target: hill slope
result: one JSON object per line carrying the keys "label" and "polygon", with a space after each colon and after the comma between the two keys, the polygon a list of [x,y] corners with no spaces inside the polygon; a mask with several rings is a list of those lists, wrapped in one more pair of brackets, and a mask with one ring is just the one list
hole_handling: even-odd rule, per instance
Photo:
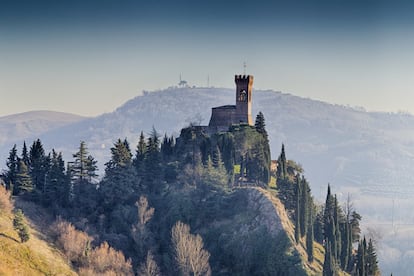
{"label": "hill slope", "polygon": [[69,266],[65,260],[64,256],[49,243],[44,239],[44,235],[35,228],[33,224],[29,221],[31,239],[25,243],[20,243],[18,236],[13,229],[13,216],[2,211],[0,214],[0,275],[25,275],[29,276],[36,275],[78,275]]}
{"label": "hill slope", "polygon": [[[344,202],[348,192],[366,222],[364,228],[370,227],[379,231],[385,243],[379,253],[382,265],[391,267],[395,262],[414,263],[407,244],[409,240],[408,233],[413,232],[414,228],[411,223],[414,219],[414,215],[410,210],[414,208],[414,204],[410,199],[414,194],[414,171],[410,168],[414,167],[414,117],[407,114],[395,114],[368,112],[364,110],[329,104],[278,92],[255,90],[253,94],[253,115],[262,110],[265,116],[267,130],[269,134],[273,159],[276,159],[280,151],[281,143],[285,143],[288,158],[299,161],[306,170],[305,175],[309,179],[315,197],[322,201],[325,194],[328,181],[338,192],[339,200]],[[176,133],[191,121],[197,122],[202,117],[201,124],[207,125],[211,114],[211,107],[234,103],[234,89],[208,88],[170,88],[165,90],[147,93],[130,100],[113,112],[46,132],[41,137],[47,149],[53,147],[64,152],[66,161],[71,159],[71,153],[75,152],[81,140],[85,140],[91,152],[97,158],[102,169],[110,153],[109,149],[115,139],[127,137],[134,149],[141,130],[148,133],[153,126],[161,133]],[[9,142],[0,149],[4,160],[13,142]],[[23,138],[19,137],[16,142],[21,143]],[[392,257],[399,255],[403,258]]]}

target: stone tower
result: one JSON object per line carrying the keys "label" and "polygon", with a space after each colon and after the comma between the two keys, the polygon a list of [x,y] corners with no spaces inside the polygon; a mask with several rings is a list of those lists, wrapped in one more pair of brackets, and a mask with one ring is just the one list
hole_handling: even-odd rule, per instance
{"label": "stone tower", "polygon": [[235,123],[246,123],[253,126],[253,122],[251,114],[252,99],[252,95],[253,75],[235,75],[236,91],[236,104],[235,119]]}
{"label": "stone tower", "polygon": [[253,125],[253,121],[251,116],[252,94],[253,76],[249,75],[235,75],[236,91],[236,105],[228,105],[216,107],[212,108],[212,115],[210,119],[209,126],[209,132],[214,133],[221,131],[227,131],[231,125],[238,124],[244,124]]}

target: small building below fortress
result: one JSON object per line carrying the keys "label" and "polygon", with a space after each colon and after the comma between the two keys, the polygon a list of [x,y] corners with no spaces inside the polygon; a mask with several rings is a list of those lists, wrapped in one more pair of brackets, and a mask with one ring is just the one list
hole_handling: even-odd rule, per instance
{"label": "small building below fortress", "polygon": [[236,91],[236,105],[226,105],[212,108],[212,113],[209,124],[208,128],[210,133],[218,132],[223,131],[227,131],[231,125],[238,124],[244,124],[253,125],[253,122],[251,114],[252,99],[252,95],[253,75],[235,75]]}

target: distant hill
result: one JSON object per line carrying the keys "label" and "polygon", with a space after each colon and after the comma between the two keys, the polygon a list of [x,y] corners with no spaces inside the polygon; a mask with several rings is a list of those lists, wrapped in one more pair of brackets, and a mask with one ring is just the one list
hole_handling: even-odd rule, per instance
{"label": "distant hill", "polygon": [[[414,258],[407,246],[407,232],[414,233],[414,215],[411,211],[414,205],[411,199],[414,193],[414,116],[407,114],[399,114],[368,112],[361,109],[331,104],[273,91],[261,91],[253,90],[253,114],[263,111],[270,139],[273,160],[277,159],[282,143],[286,145],[287,157],[301,163],[305,169],[305,175],[310,181],[313,193],[321,202],[325,195],[328,182],[335,188],[341,202],[345,201],[349,192],[356,207],[364,215],[364,228],[371,228],[370,234],[382,237],[383,245],[380,251],[381,266],[392,268],[396,262],[413,263]],[[51,128],[39,135],[47,148],[53,147],[64,152],[65,160],[70,160],[81,140],[85,140],[91,152],[98,159],[102,172],[103,165],[108,159],[112,143],[118,138],[128,138],[134,150],[141,130],[148,134],[154,126],[159,133],[178,134],[181,128],[192,122],[199,122],[203,125],[207,125],[211,114],[211,107],[235,103],[235,89],[209,88],[169,88],[164,90],[145,93],[130,100],[113,112],[93,118],[88,118],[56,128]],[[14,142],[23,143],[23,136],[7,134],[8,142],[2,144],[0,150],[2,161],[6,159],[8,151]]]}
{"label": "distant hill", "polygon": [[48,111],[32,111],[0,117],[0,133],[3,133],[0,137],[0,147],[11,141],[16,141],[27,138],[35,137],[43,133],[62,126],[80,121],[86,118],[78,115],[60,112]]}

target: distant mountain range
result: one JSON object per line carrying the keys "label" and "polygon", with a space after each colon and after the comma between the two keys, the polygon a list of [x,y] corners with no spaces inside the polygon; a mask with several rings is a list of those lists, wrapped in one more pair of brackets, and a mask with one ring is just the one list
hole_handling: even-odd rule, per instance
{"label": "distant mountain range", "polygon": [[[413,263],[414,255],[407,244],[407,233],[414,233],[414,203],[411,199],[414,195],[414,121],[414,115],[368,112],[358,108],[330,104],[273,91],[257,91],[253,92],[253,114],[263,111],[266,121],[266,127],[269,134],[273,160],[278,158],[282,142],[286,146],[287,157],[301,163],[305,170],[305,175],[310,181],[313,193],[320,201],[324,200],[327,184],[331,183],[333,192],[337,194],[342,203],[349,193],[356,208],[364,217],[366,233],[382,240],[379,253],[384,272],[390,271],[400,261],[399,267]],[[0,118],[0,152],[2,161],[7,158],[7,153],[14,143],[22,144],[25,138],[29,145],[35,137],[40,137],[47,149],[52,147],[63,152],[66,160],[70,160],[81,140],[86,141],[90,151],[98,160],[102,169],[109,156],[112,143],[118,138],[128,138],[133,149],[135,148],[140,132],[149,133],[153,126],[161,135],[165,133],[178,135],[181,128],[192,122],[208,125],[212,107],[235,103],[235,89],[209,88],[170,88],[161,91],[147,92],[130,100],[113,112],[93,118],[85,118],[69,114],[41,112],[14,115]]]}

